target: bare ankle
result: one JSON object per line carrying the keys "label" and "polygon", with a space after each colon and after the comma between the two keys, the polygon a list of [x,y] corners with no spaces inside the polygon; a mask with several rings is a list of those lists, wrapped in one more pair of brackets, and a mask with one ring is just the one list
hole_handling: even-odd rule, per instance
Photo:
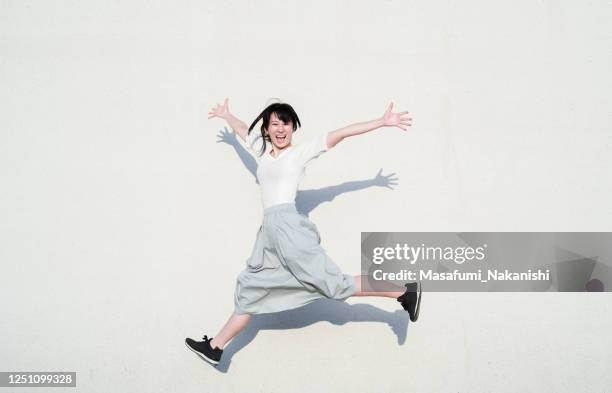
{"label": "bare ankle", "polygon": [[218,345],[217,340],[216,342],[216,338],[213,338],[210,342],[211,348],[214,349],[216,348],[223,349],[222,346]]}

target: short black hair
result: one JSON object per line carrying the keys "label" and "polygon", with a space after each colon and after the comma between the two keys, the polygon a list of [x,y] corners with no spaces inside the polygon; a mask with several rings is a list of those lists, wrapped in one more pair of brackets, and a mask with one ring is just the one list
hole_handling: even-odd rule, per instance
{"label": "short black hair", "polygon": [[264,134],[269,125],[271,116],[274,112],[278,118],[285,123],[292,122],[294,133],[298,127],[301,127],[301,123],[297,114],[291,105],[284,103],[274,103],[266,107],[256,119],[252,123],[248,130],[248,135],[252,131],[258,122],[263,119],[263,122],[260,130],[263,140],[263,145],[260,154],[262,156],[266,149],[266,141],[272,142],[269,135]]}

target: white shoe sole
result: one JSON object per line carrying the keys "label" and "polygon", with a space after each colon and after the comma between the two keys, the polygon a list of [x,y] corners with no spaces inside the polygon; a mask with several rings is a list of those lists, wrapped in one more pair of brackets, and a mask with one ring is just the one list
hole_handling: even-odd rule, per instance
{"label": "white shoe sole", "polygon": [[212,359],[207,358],[205,355],[199,352],[194,349],[185,341],[185,345],[193,352],[196,354],[202,359],[208,363],[214,366],[217,366],[219,363],[219,361],[216,361]]}

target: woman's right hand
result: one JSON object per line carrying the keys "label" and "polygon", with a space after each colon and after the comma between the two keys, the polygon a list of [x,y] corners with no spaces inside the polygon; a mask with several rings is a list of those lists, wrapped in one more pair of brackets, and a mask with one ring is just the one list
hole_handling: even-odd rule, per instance
{"label": "woman's right hand", "polygon": [[208,113],[209,115],[208,119],[215,118],[213,117],[218,117],[224,119],[226,119],[230,113],[229,111],[228,98],[225,98],[223,106],[217,103],[217,106],[211,109],[212,110]]}

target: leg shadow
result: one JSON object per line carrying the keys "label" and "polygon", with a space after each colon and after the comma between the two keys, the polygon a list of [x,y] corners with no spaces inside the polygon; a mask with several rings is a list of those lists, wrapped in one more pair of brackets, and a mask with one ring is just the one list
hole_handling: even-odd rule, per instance
{"label": "leg shadow", "polygon": [[383,322],[388,324],[396,336],[399,345],[403,345],[406,339],[408,324],[408,313],[403,310],[397,310],[392,313],[367,304],[358,304],[352,305],[342,301],[326,299],[319,299],[307,305],[291,310],[274,313],[254,315],[246,328],[228,344],[224,350],[222,359],[217,368],[218,372],[226,373],[229,368],[233,355],[241,350],[253,340],[260,330],[282,330],[301,328],[320,321],[326,321],[336,325],[343,325],[349,322]]}

